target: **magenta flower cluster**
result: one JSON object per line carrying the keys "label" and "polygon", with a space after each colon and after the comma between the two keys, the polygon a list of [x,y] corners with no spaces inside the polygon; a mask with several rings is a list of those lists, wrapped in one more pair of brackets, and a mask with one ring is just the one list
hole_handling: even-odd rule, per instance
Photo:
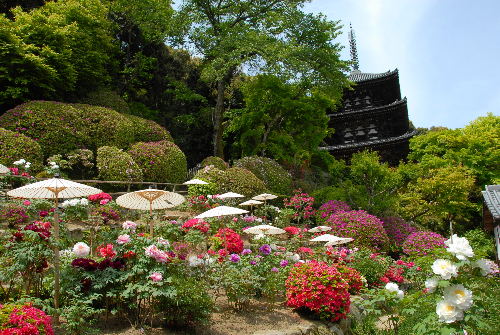
{"label": "magenta flower cluster", "polygon": [[428,231],[424,231],[420,232],[416,232],[411,234],[402,245],[404,253],[410,256],[424,256],[431,252],[437,248],[444,248],[445,238],[439,234],[434,232]]}
{"label": "magenta flower cluster", "polygon": [[384,248],[388,243],[388,237],[383,227],[382,221],[375,216],[369,214],[363,210],[353,211],[340,211],[332,215],[326,220],[325,224],[332,227],[332,234],[342,237],[349,237],[354,239],[354,244],[363,246],[374,249]]}
{"label": "magenta flower cluster", "polygon": [[328,219],[331,215],[336,213],[340,211],[350,211],[351,209],[349,205],[346,202],[337,200],[330,200],[320,206],[317,212],[317,218],[324,221],[324,220]]}
{"label": "magenta flower cluster", "polygon": [[401,247],[409,235],[418,231],[416,227],[407,222],[403,219],[398,217],[385,217],[381,219],[383,222],[383,226],[389,238],[391,243],[397,245],[395,246]]}
{"label": "magenta flower cluster", "polygon": [[315,214],[314,208],[313,210],[314,197],[313,197],[306,193],[304,193],[300,190],[295,190],[293,196],[289,199],[284,199],[284,203],[285,207],[290,208],[294,210],[294,217],[299,219],[302,218],[307,219]]}

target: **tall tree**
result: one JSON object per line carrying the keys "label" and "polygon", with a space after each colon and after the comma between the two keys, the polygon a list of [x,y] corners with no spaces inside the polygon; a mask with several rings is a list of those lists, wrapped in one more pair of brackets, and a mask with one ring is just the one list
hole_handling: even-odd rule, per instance
{"label": "tall tree", "polygon": [[215,83],[217,98],[213,116],[214,130],[213,139],[214,155],[223,157],[223,122],[225,107],[225,92],[239,70],[244,69],[254,73],[267,73],[279,75],[285,80],[294,81],[306,89],[319,88],[335,101],[341,96],[342,89],[348,82],[343,73],[347,68],[347,63],[339,60],[340,45],[333,41],[339,34],[339,22],[328,21],[323,16],[304,13],[301,9],[306,0],[184,0],[176,14],[179,41],[193,48],[195,53],[203,56],[203,78]]}

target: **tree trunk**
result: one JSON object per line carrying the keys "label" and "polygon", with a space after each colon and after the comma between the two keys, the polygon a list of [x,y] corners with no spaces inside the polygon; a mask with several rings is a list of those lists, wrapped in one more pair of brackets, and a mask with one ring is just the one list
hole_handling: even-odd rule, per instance
{"label": "tree trunk", "polygon": [[217,99],[215,108],[213,121],[214,125],[213,143],[214,147],[214,156],[220,157],[220,158],[224,159],[223,146],[222,138],[223,132],[223,128],[222,123],[224,111],[224,96],[226,84],[224,79],[220,79],[217,83]]}

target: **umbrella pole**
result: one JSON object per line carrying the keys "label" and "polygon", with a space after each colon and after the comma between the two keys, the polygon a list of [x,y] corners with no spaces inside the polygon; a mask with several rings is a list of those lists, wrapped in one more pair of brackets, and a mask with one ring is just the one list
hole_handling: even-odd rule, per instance
{"label": "umbrella pole", "polygon": [[150,234],[152,238],[154,233],[154,232],[152,216],[152,201],[150,201],[150,219],[149,217],[150,223]]}
{"label": "umbrella pole", "polygon": [[59,245],[58,247],[59,239],[59,226],[58,203],[58,193],[55,193],[55,200],[54,223],[54,241],[55,239],[54,248],[54,305],[55,309],[54,322],[55,326],[59,326],[59,309],[60,287],[60,264]]}

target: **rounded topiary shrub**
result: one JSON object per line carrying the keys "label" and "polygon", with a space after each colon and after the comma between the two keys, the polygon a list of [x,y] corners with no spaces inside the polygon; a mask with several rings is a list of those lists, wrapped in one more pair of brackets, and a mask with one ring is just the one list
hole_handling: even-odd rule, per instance
{"label": "rounded topiary shrub", "polygon": [[188,188],[188,194],[191,196],[207,195],[211,195],[223,193],[221,188],[221,184],[224,179],[225,173],[223,170],[217,168],[213,165],[209,165],[199,170],[195,175],[194,178],[202,180],[208,183],[207,185],[190,185]]}
{"label": "rounded topiary shrub", "polygon": [[349,205],[346,202],[338,200],[330,200],[320,206],[316,213],[317,222],[320,223],[325,222],[331,215],[336,213],[340,211],[350,211],[351,209]]}
{"label": "rounded topiary shrub", "polygon": [[154,142],[140,142],[133,145],[128,152],[142,170],[144,180],[148,181],[178,183],[185,181],[187,174],[187,163],[185,155],[174,143],[165,140]]}
{"label": "rounded topiary shrub", "polygon": [[108,146],[102,146],[97,151],[97,166],[99,175],[99,179],[103,180],[124,181],[142,181],[142,172],[140,168],[130,155],[119,148]]}
{"label": "rounded topiary shrub", "polygon": [[357,210],[353,211],[340,211],[333,214],[325,221],[325,224],[332,227],[331,233],[341,237],[349,237],[354,239],[353,244],[360,247],[365,247],[378,250],[386,248],[388,245],[389,239],[383,227],[382,221],[375,216],[369,214],[363,210]]}
{"label": "rounded topiary shrub", "polygon": [[116,92],[108,88],[101,88],[101,89],[94,91],[88,93],[86,97],[81,100],[82,103],[109,108],[121,113],[129,113],[129,107],[126,101]]}
{"label": "rounded topiary shrub", "polygon": [[335,266],[331,266],[324,262],[311,261],[304,263],[296,263],[291,270],[286,281],[286,289],[287,305],[300,311],[312,313],[316,314],[320,319],[330,321],[337,321],[345,318],[349,311],[350,303],[349,285],[344,276]]}
{"label": "rounded topiary shrub", "polygon": [[417,227],[407,222],[403,219],[398,217],[385,217],[381,218],[384,228],[389,238],[391,244],[401,247],[409,235],[418,231]]}
{"label": "rounded topiary shrub", "polygon": [[263,181],[258,178],[250,171],[246,169],[235,167],[225,170],[221,184],[221,192],[234,192],[239,193],[246,196],[253,196],[262,193],[266,192],[266,187]]}
{"label": "rounded topiary shrub", "polygon": [[263,181],[267,188],[274,193],[286,195],[291,193],[292,189],[292,179],[290,173],[283,168],[276,160],[265,157],[250,156],[252,157],[245,157],[235,162],[234,166],[244,168],[252,172],[256,176]]}
{"label": "rounded topiary shrub", "polygon": [[410,256],[424,256],[432,252],[436,249],[444,248],[445,244],[444,243],[446,239],[441,235],[437,233],[429,231],[422,231],[410,234],[405,241],[402,246],[404,253]]}
{"label": "rounded topiary shrub", "polygon": [[206,157],[201,163],[201,167],[203,168],[211,165],[221,170],[226,170],[229,166],[229,164],[225,162],[222,158],[214,156],[208,156],[210,157]]}
{"label": "rounded topiary shrub", "polygon": [[134,124],[133,132],[134,142],[139,142],[160,141],[165,140],[173,142],[173,139],[171,135],[166,129],[155,122],[151,120],[146,119],[133,115],[124,115]]}
{"label": "rounded topiary shrub", "polygon": [[5,130],[7,129],[0,128],[0,163],[8,167],[12,167],[13,162],[23,159],[31,163],[30,170],[36,172],[41,170],[43,165],[43,159],[42,150],[39,144],[34,140],[28,137],[13,131]]}

